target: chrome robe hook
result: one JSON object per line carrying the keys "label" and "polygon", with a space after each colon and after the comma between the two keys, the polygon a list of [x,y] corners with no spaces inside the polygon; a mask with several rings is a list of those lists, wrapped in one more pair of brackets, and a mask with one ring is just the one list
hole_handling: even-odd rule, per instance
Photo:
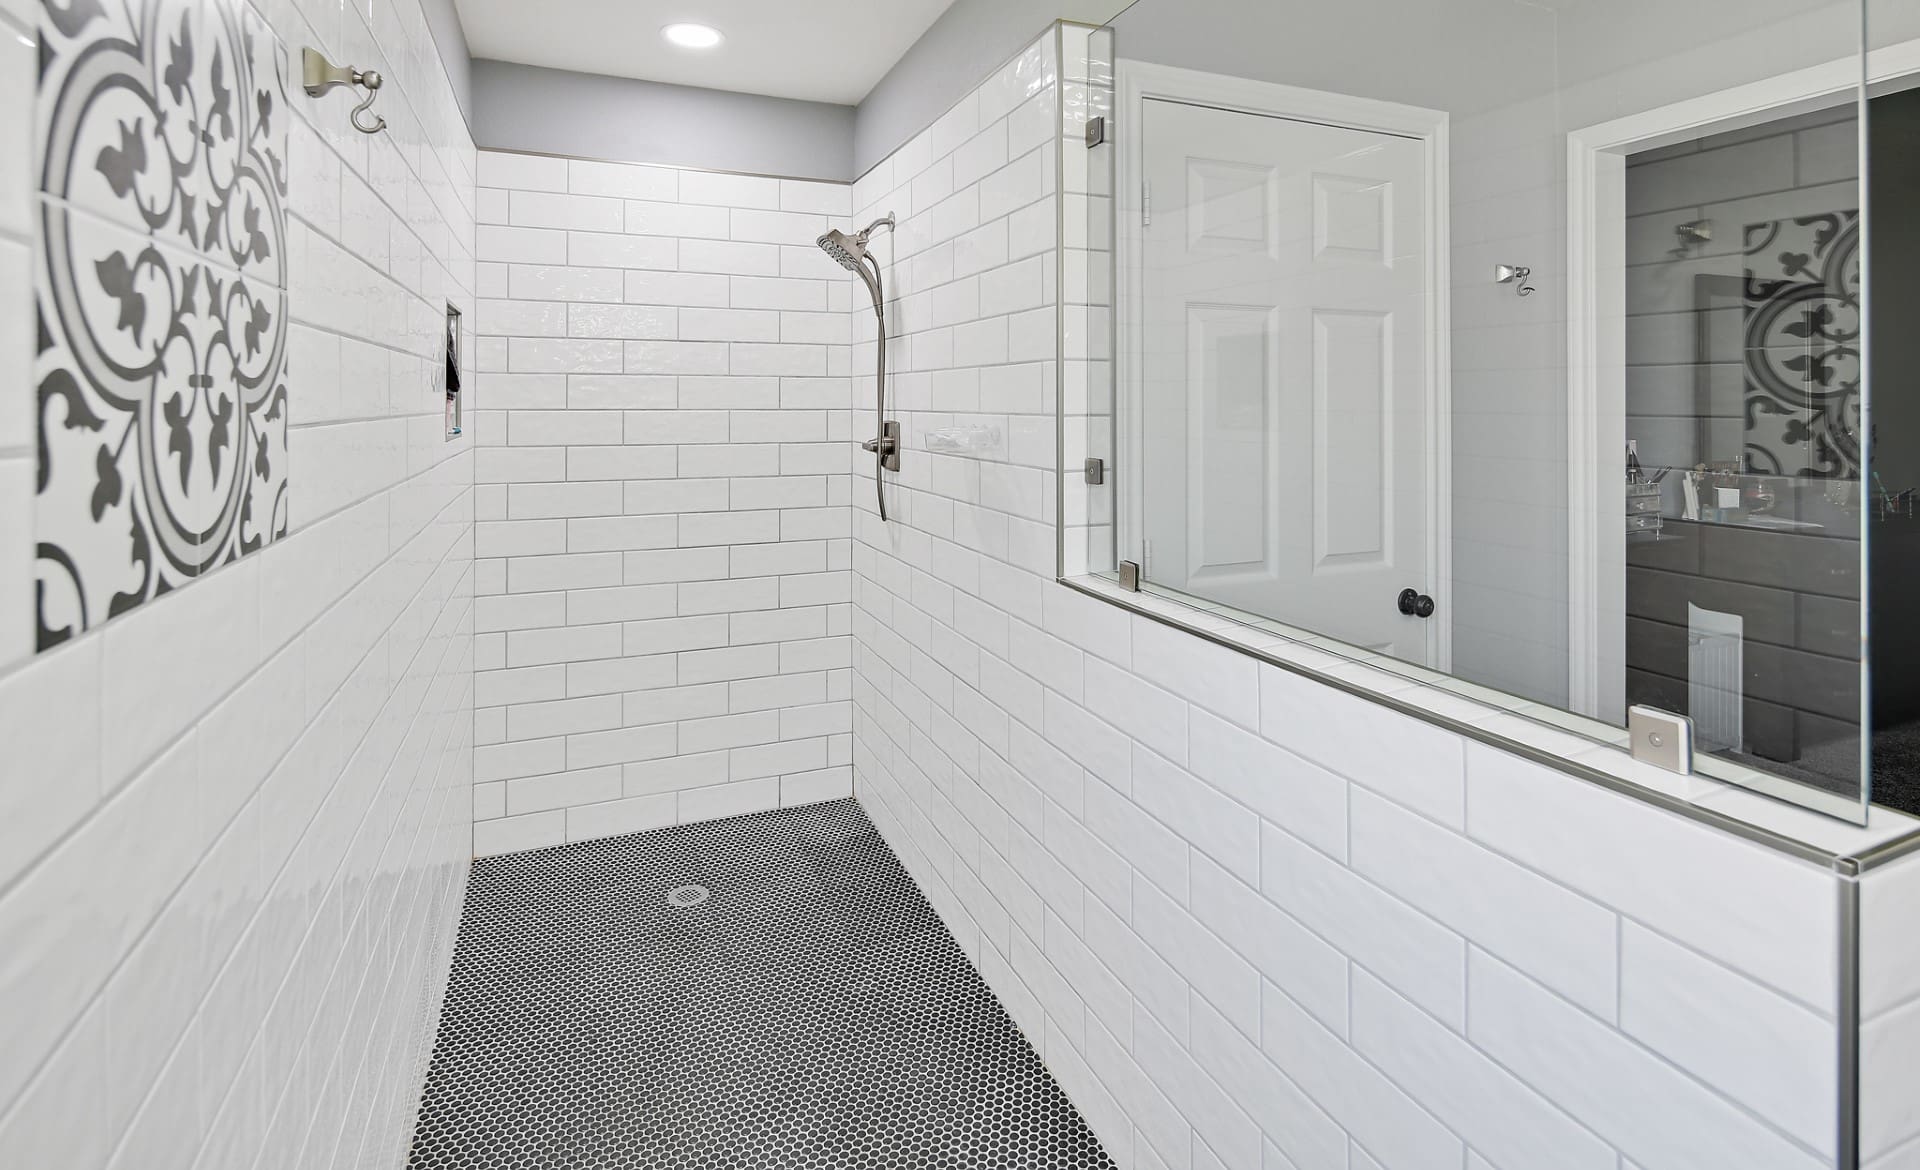
{"label": "chrome robe hook", "polygon": [[351,66],[335,66],[314,48],[303,48],[303,79],[305,91],[309,96],[318,97],[336,87],[344,86],[364,88],[366,96],[350,113],[350,120],[356,129],[367,134],[378,133],[386,127],[385,118],[377,114],[372,116],[371,122],[363,122],[361,116],[373,105],[383,79],[377,71],[360,71]]}

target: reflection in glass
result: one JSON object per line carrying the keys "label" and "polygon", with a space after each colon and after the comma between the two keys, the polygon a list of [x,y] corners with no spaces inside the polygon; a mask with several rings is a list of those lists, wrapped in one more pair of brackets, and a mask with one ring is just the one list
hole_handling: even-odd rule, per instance
{"label": "reflection in glass", "polygon": [[1842,793],[1858,789],[1860,755],[1859,604],[1861,427],[1859,196],[1855,107],[1845,104],[1629,155],[1625,175],[1627,424],[1626,701],[1690,715],[1697,747]]}
{"label": "reflection in glass", "polygon": [[[1279,87],[1244,88],[1238,110],[1156,99],[1144,100],[1137,162],[1152,211],[1121,253],[1140,266],[1142,297],[1123,309],[1123,331],[1138,340],[1144,510],[1137,519],[1150,580],[1250,612],[1287,617],[1359,647],[1423,665],[1438,664],[1436,624],[1406,620],[1391,600],[1407,587],[1425,590],[1439,553],[1429,510],[1442,491],[1428,446],[1443,377],[1434,363],[1423,307],[1439,292],[1430,223],[1435,158],[1429,146],[1444,118],[1428,111],[1382,111],[1369,102],[1346,103],[1348,117],[1372,121],[1372,128],[1322,125],[1295,115],[1342,104],[1324,94],[1304,99]],[[1133,75],[1191,98],[1207,96],[1207,83],[1136,64]]]}
{"label": "reflection in glass", "polygon": [[[1698,770],[1854,820],[1862,819],[1862,525],[1891,550],[1920,473],[1889,478],[1867,447],[1861,256],[1874,242],[1859,181],[1860,0],[1791,5],[1727,0],[1541,5],[1511,0],[1363,0],[1312,9],[1229,0],[1139,0],[1069,54],[1068,101],[1106,118],[1104,146],[1063,150],[1065,354],[1061,404],[1068,467],[1099,457],[1106,480],[1062,479],[1063,572],[1102,572],[1135,561],[1147,589],[1270,637],[1311,644],[1619,748],[1629,705],[1646,704],[1693,719]],[[1879,684],[1875,739],[1920,779],[1920,689]],[[1883,661],[1910,660],[1920,641],[1891,619],[1874,633]],[[1909,578],[1875,560],[1873,592],[1910,590]],[[1875,107],[1920,81],[1875,73]],[[1920,247],[1879,270],[1920,271]]]}
{"label": "reflection in glass", "polygon": [[[1869,197],[1870,343],[1869,374],[1874,389],[1870,456],[1871,504],[1868,515],[1872,736],[1871,757],[1874,799],[1880,803],[1920,814],[1920,679],[1910,665],[1920,658],[1920,512],[1915,498],[1920,486],[1920,309],[1920,216],[1915,213],[1916,193],[1920,193],[1920,88],[1880,93],[1868,102]],[[1916,17],[1910,6],[1899,11],[1912,23]]]}

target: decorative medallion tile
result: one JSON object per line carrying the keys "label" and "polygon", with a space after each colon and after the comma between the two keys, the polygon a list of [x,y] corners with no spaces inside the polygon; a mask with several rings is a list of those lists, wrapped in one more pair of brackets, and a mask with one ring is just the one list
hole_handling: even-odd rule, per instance
{"label": "decorative medallion tile", "polygon": [[39,328],[35,368],[39,445],[35,524],[38,645],[44,650],[285,534],[287,523],[287,54],[255,12],[229,0],[43,0],[37,113],[39,239],[35,278]]}
{"label": "decorative medallion tile", "polygon": [[1857,481],[1861,466],[1860,236],[1858,210],[1745,225],[1746,268],[1744,305],[1747,454],[1750,468],[1757,473]]}

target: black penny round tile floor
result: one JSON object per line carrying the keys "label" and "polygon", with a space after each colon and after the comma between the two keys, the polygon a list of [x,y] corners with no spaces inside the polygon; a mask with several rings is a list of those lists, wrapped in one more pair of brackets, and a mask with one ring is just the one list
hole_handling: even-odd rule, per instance
{"label": "black penny round tile floor", "polygon": [[846,800],[475,860],[410,1161],[412,1170],[630,1168],[634,1170],[850,1170],[854,1168],[1113,1167],[1098,1143],[855,802]]}

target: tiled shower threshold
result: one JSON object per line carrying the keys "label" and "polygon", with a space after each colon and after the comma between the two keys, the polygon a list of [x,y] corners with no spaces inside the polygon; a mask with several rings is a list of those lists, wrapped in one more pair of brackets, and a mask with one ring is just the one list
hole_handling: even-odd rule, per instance
{"label": "tiled shower threshold", "polygon": [[856,803],[846,800],[476,860],[409,1165],[413,1168],[638,1168],[1112,1167],[1099,1144]]}

